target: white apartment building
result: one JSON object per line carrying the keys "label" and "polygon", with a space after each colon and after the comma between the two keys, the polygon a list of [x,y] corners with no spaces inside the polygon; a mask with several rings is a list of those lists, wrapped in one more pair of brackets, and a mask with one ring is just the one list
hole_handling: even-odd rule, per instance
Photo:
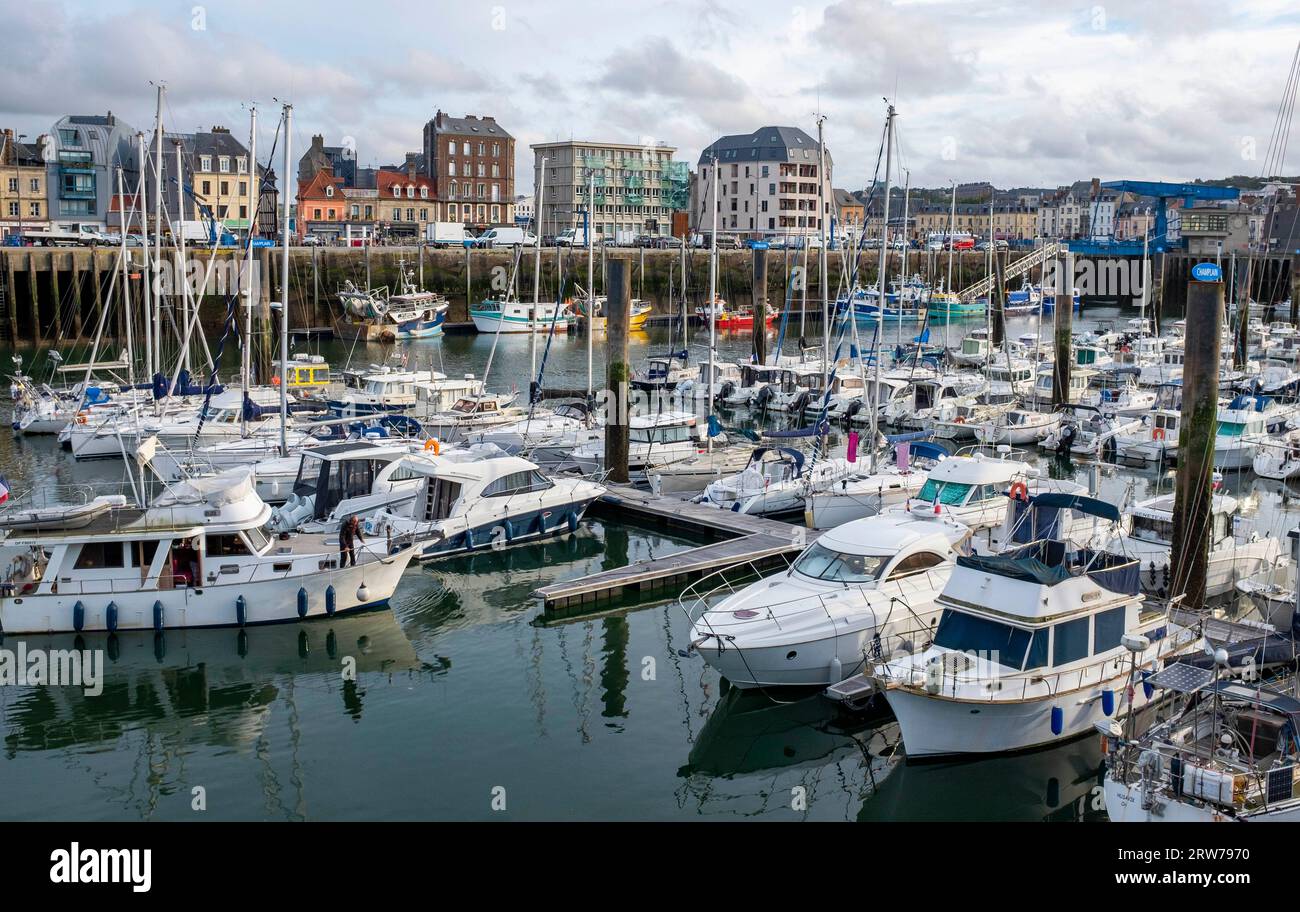
{"label": "white apartment building", "polygon": [[713,181],[717,179],[718,233],[768,235],[808,235],[820,233],[824,221],[829,232],[834,203],[832,159],[827,149],[820,155],[817,141],[803,130],[792,127],[765,126],[752,133],[724,136],[703,150],[699,160],[699,176],[692,214],[692,228],[705,233],[711,230],[713,222],[709,207],[714,195]]}
{"label": "white apartment building", "polygon": [[592,225],[593,238],[614,240],[629,235],[668,235],[671,230],[671,212],[687,207],[689,173],[685,163],[672,161],[676,148],[665,144],[643,145],[585,141],[567,141],[532,144],[535,157],[534,180],[544,180],[538,231],[544,235],[558,234],[567,229]]}

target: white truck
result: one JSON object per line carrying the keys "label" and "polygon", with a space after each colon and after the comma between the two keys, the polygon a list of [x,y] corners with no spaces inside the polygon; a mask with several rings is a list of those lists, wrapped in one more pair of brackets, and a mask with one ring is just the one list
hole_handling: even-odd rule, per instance
{"label": "white truck", "polygon": [[465,245],[466,241],[473,240],[472,235],[468,234],[463,223],[453,222],[433,222],[426,225],[425,244],[433,246],[449,246],[460,247]]}
{"label": "white truck", "polygon": [[74,223],[76,224],[53,224],[47,229],[24,229],[22,234],[25,239],[35,245],[48,246],[94,246],[111,244],[115,240],[94,224]]}
{"label": "white truck", "polygon": [[555,242],[556,246],[579,247],[585,247],[587,242],[586,239],[586,232],[583,227],[565,229],[556,237]]}
{"label": "white truck", "polygon": [[627,229],[618,229],[615,234],[613,245],[621,247],[634,246],[638,235],[638,231]]}

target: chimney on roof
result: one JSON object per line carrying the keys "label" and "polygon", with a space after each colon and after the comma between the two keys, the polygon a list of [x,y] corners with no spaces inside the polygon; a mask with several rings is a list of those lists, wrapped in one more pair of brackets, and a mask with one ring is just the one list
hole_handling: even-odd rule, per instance
{"label": "chimney on roof", "polygon": [[115,118],[110,109],[109,111],[108,109],[106,119],[110,126],[115,125]]}
{"label": "chimney on roof", "polygon": [[323,135],[319,134],[312,135],[310,151],[315,152],[323,152]]}
{"label": "chimney on roof", "polygon": [[413,183],[416,179],[417,169],[417,153],[408,152],[405,157],[408,180]]}

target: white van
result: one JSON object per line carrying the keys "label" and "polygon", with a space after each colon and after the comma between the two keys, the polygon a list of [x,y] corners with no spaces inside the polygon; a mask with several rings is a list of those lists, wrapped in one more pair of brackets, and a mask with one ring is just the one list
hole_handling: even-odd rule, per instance
{"label": "white van", "polygon": [[487,247],[513,246],[517,245],[530,247],[537,245],[537,239],[535,235],[527,232],[522,228],[510,226],[500,226],[488,229],[475,239],[476,246]]}
{"label": "white van", "polygon": [[586,246],[586,231],[582,228],[569,228],[562,231],[556,238],[554,243],[558,246],[568,246],[573,247],[582,246]]}

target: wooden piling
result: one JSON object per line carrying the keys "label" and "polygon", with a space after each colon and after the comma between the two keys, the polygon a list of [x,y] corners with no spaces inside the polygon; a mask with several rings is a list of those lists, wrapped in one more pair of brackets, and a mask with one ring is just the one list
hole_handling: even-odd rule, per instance
{"label": "wooden piling", "polygon": [[1003,347],[1005,340],[1005,288],[1004,265],[1003,257],[994,250],[993,259],[995,284],[990,294],[991,321],[991,329],[990,342],[993,348]]}
{"label": "wooden piling", "polygon": [[1070,402],[1070,378],[1073,354],[1071,349],[1073,304],[1073,279],[1074,265],[1073,256],[1067,253],[1063,261],[1059,261],[1055,285],[1054,337],[1053,408],[1058,410]]}
{"label": "wooden piling", "polygon": [[16,277],[14,263],[15,257],[11,255],[5,255],[6,267],[6,296],[8,324],[11,344],[17,345],[19,341],[17,315]]}
{"label": "wooden piling", "polygon": [[1178,452],[1179,470],[1176,476],[1169,596],[1185,595],[1183,607],[1194,611],[1204,607],[1212,515],[1212,492],[1216,430],[1221,323],[1223,318],[1224,288],[1223,283],[1190,281],[1187,288],[1185,350]]}
{"label": "wooden piling", "polygon": [[752,249],[753,263],[753,316],[752,347],[755,364],[766,364],[766,326],[768,283],[767,249],[757,248]]}
{"label": "wooden piling", "polygon": [[56,346],[63,339],[62,303],[58,275],[58,268],[57,255],[52,252],[49,259],[50,282],[54,309],[53,315],[54,337]]}
{"label": "wooden piling", "polygon": [[28,285],[30,301],[31,323],[30,333],[33,341],[38,342],[42,334],[38,298],[36,261],[34,252],[28,250]]}
{"label": "wooden piling", "polygon": [[78,255],[75,251],[70,255],[71,261],[71,273],[73,297],[73,337],[79,339],[83,335],[81,290],[82,278],[81,271],[78,267]]}
{"label": "wooden piling", "polygon": [[628,351],[628,331],[631,303],[631,261],[625,254],[611,258],[608,262],[609,278],[609,296],[606,307],[607,321],[606,345],[607,349],[607,419],[605,427],[605,465],[610,481],[625,483],[629,481],[628,453],[629,449],[629,397],[631,373]]}

